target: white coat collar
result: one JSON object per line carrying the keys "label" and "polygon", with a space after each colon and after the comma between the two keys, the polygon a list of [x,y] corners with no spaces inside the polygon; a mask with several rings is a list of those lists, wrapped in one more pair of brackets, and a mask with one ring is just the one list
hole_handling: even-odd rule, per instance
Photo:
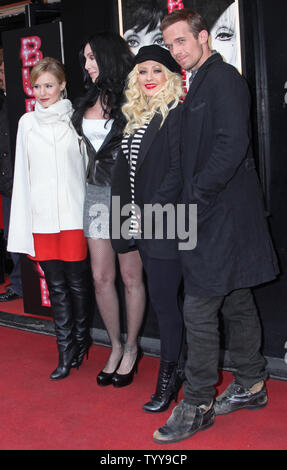
{"label": "white coat collar", "polygon": [[40,103],[36,102],[35,109],[35,115],[41,124],[52,124],[61,121],[69,121],[72,113],[72,105],[69,99],[62,99],[45,109]]}

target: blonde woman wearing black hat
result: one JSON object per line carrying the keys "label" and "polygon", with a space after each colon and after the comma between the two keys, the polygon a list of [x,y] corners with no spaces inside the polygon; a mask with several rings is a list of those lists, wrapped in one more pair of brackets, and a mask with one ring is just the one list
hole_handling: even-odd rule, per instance
{"label": "blonde woman wearing black hat", "polygon": [[[163,239],[157,239],[154,231],[150,235],[145,234],[143,216],[145,205],[159,203],[162,207],[169,203],[175,204],[179,195],[180,189],[178,185],[180,171],[179,162],[179,134],[177,130],[180,119],[180,99],[183,94],[181,84],[180,69],[167,50],[159,46],[152,45],[141,48],[134,61],[134,67],[128,77],[126,92],[126,102],[122,109],[127,121],[122,142],[122,149],[115,166],[112,185],[112,196],[120,196],[121,206],[131,203],[131,216],[129,220],[121,219],[121,227],[128,226],[128,236],[123,236],[119,239],[112,235],[112,243],[116,251],[121,251],[133,240],[139,250],[147,277],[148,292],[152,307],[156,314],[160,333],[161,346],[159,374],[155,393],[143,407],[144,411],[157,412],[166,410],[172,400],[176,398],[182,381],[179,366],[182,346],[183,326],[179,295],[182,276],[177,250],[177,243],[175,239],[167,239],[166,227],[163,223]],[[114,383],[121,382],[121,376],[116,373],[113,378]],[[112,233],[114,228],[112,217]]]}

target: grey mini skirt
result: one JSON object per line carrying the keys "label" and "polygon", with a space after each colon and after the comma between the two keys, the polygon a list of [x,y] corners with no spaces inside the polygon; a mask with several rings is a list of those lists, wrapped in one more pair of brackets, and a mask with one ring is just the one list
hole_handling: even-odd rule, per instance
{"label": "grey mini skirt", "polygon": [[88,184],[84,204],[84,217],[83,224],[85,237],[99,239],[109,239],[109,225],[110,203],[111,190],[110,186],[100,186]]}

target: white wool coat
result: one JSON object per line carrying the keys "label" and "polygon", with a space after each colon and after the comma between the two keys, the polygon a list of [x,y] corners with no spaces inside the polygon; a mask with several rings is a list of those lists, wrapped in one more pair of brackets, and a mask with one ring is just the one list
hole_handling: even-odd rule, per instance
{"label": "white wool coat", "polygon": [[47,108],[44,108],[36,102],[35,111],[24,114],[19,121],[17,137],[14,178],[7,251],[19,253],[25,253],[35,257],[33,233],[56,233],[64,230],[83,229],[83,208],[85,191],[86,169],[86,162],[79,149],[79,138],[70,121],[72,106],[69,100],[65,99],[59,101]]}

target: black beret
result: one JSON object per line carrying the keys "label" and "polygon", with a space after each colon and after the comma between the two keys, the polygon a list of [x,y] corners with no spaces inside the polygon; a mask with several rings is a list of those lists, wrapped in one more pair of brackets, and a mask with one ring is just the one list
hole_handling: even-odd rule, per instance
{"label": "black beret", "polygon": [[180,66],[177,63],[172,57],[168,50],[160,46],[156,45],[150,45],[148,46],[144,46],[140,48],[137,54],[134,59],[134,65],[150,60],[152,60],[160,63],[166,67],[172,72],[179,73],[181,72]]}

